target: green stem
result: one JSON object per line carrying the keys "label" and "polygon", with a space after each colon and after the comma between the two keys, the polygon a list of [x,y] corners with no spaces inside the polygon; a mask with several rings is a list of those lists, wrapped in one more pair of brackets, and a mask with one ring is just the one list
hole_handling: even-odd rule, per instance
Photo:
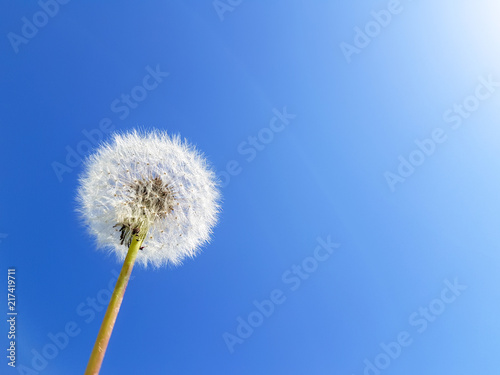
{"label": "green stem", "polygon": [[94,346],[84,375],[96,375],[99,373],[101,366],[111,335],[123,298],[138,252],[144,240],[146,230],[140,235],[134,235],[125,260],[120,273],[102,323]]}

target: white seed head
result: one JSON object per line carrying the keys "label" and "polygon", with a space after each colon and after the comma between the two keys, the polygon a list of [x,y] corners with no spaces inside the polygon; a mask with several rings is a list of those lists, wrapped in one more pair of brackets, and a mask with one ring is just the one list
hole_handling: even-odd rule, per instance
{"label": "white seed head", "polygon": [[201,246],[208,242],[220,210],[220,195],[214,173],[203,156],[192,146],[177,136],[169,137],[166,132],[156,131],[142,134],[135,131],[124,134],[115,134],[112,142],[104,144],[85,161],[85,170],[81,177],[77,198],[79,211],[90,232],[97,239],[98,247],[112,249],[120,260],[125,259],[132,236],[148,227],[147,235],[137,257],[137,262],[145,266],[149,264],[156,267],[170,263],[177,266],[186,257],[194,257],[199,251]]}

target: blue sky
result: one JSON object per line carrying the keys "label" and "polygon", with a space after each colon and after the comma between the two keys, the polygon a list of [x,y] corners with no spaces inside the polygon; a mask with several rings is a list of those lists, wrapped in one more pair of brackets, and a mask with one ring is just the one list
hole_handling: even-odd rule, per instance
{"label": "blue sky", "polygon": [[[8,268],[16,268],[16,368],[9,367],[5,355],[0,364],[1,374],[83,374],[104,313],[108,289],[121,265],[111,256],[97,250],[75,214],[75,196],[82,159],[113,131],[157,128],[181,134],[204,151],[223,181],[223,212],[212,241],[199,256],[179,267],[154,270],[134,269],[100,374],[298,374],[339,375],[495,373],[499,366],[500,254],[499,149],[500,54],[497,47],[499,5],[494,0],[440,2],[400,0],[367,2],[287,1],[152,1],[136,4],[42,0],[38,2],[1,2],[0,85],[1,166],[0,201],[0,272],[6,281]],[[4,314],[2,352],[8,350],[7,285],[3,285]]]}

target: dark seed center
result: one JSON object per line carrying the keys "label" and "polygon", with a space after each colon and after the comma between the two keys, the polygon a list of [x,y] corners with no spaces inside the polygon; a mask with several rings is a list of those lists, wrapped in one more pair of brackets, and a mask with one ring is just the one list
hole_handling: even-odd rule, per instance
{"label": "dark seed center", "polygon": [[120,235],[120,244],[130,246],[133,236],[139,234],[141,230],[141,226],[145,222],[140,218],[149,219],[152,215],[156,218],[164,218],[168,214],[174,210],[175,196],[171,186],[168,184],[164,184],[160,177],[156,177],[148,180],[139,180],[130,186],[135,194],[135,196],[132,204],[139,209],[137,217],[132,219],[126,220],[122,223],[118,223],[114,227],[119,227]]}

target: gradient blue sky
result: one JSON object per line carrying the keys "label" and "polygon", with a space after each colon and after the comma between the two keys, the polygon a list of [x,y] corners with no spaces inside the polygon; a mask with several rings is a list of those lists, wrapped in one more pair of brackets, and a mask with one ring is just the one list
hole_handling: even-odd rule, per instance
{"label": "gradient blue sky", "polygon": [[[84,2],[69,1],[45,19],[37,2],[0,2],[0,88],[1,163],[0,204],[0,277],[5,281],[8,266],[17,268],[17,369],[10,369],[4,356],[0,364],[1,374],[82,374],[104,314],[102,303],[90,308],[88,300],[102,298],[119,265],[113,257],[97,250],[74,213],[77,179],[82,167],[78,161],[58,178],[53,163],[66,164],[68,148],[86,155],[84,131],[93,132],[108,118],[115,130],[158,128],[181,134],[202,149],[219,172],[226,171],[229,161],[238,172],[223,189],[223,212],[211,244],[196,258],[179,267],[154,270],[135,269],[100,374],[309,374],[327,375],[396,374],[495,374],[499,366],[500,314],[500,200],[500,114],[500,54],[498,46],[500,4],[496,0],[460,1],[398,0],[367,2],[233,0],[220,17],[211,1]],[[267,299],[278,288],[286,299],[231,353],[223,338],[225,332],[236,336],[239,319],[246,320],[256,308],[252,301]],[[111,110],[112,103],[142,83],[149,67],[168,73],[128,115]],[[314,253],[319,236],[341,245],[299,284],[291,281],[291,273]],[[248,138],[267,134],[271,119],[284,108],[295,117],[265,145],[251,146]],[[50,335],[64,331],[68,325],[78,332],[35,372],[34,353],[54,354]],[[20,44],[12,43],[13,33],[22,37],[24,18],[47,24]],[[386,179],[388,171],[396,176],[399,168],[405,175],[391,189]],[[0,342],[3,354],[8,349],[7,324],[4,320]],[[357,28],[373,34],[361,47]],[[408,344],[399,351],[389,344],[400,337]],[[342,42],[358,48],[347,60]],[[386,356],[381,343],[391,346],[398,355]],[[7,285],[0,293],[6,313]],[[427,155],[420,151],[415,140],[426,145]],[[419,165],[410,169],[406,164],[411,157]],[[450,283],[465,286],[453,294]],[[385,367],[376,372],[367,362]],[[434,133],[441,142],[428,143]]]}

